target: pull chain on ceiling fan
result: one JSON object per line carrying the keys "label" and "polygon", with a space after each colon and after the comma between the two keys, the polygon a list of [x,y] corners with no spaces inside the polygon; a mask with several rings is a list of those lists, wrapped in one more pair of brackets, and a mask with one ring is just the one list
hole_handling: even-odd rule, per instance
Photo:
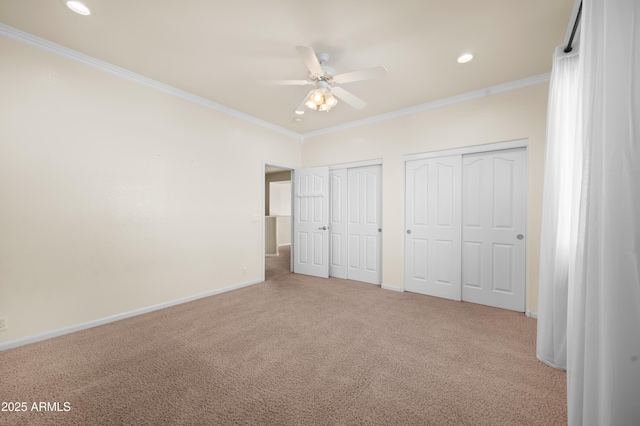
{"label": "pull chain on ceiling fan", "polygon": [[295,111],[300,114],[304,112],[304,106],[313,110],[328,111],[338,103],[338,98],[356,109],[362,109],[368,104],[336,84],[341,84],[383,77],[387,75],[387,69],[381,66],[336,75],[336,71],[325,63],[330,59],[327,53],[316,54],[312,47],[298,46],[296,48],[303,62],[309,70],[309,77],[305,80],[261,80],[260,84],[275,85],[312,85],[316,86],[305,97]]}

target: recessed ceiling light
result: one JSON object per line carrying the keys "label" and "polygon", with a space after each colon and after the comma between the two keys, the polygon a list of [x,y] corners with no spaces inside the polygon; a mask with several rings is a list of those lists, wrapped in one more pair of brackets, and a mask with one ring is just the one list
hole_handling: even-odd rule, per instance
{"label": "recessed ceiling light", "polygon": [[458,63],[465,63],[470,61],[473,59],[473,55],[469,53],[464,53],[466,54],[462,54],[457,60]]}
{"label": "recessed ceiling light", "polygon": [[298,115],[302,115],[306,112],[305,111],[301,109],[297,109],[293,112],[296,112],[294,113]]}
{"label": "recessed ceiling light", "polygon": [[301,119],[303,118],[298,117],[295,117],[293,121],[297,123],[304,121]]}
{"label": "recessed ceiling light", "polygon": [[83,15],[90,15],[91,12],[89,8],[81,2],[73,0],[70,0],[65,2],[66,6],[74,12]]}

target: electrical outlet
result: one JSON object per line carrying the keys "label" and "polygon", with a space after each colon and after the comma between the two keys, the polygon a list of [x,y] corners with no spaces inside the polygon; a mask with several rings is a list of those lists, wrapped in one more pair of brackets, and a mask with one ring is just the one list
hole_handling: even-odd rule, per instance
{"label": "electrical outlet", "polygon": [[8,317],[6,316],[2,316],[4,317],[0,317],[0,331],[8,329]]}

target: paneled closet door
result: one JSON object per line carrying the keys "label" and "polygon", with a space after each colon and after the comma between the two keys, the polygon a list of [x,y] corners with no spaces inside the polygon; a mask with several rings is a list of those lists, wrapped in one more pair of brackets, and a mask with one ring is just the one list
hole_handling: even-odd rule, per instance
{"label": "paneled closet door", "polygon": [[381,284],[380,258],[381,220],[380,216],[381,208],[381,166],[375,164],[374,166],[351,168],[347,170],[348,176],[348,205],[347,214],[348,252],[347,275],[348,279],[377,284]]}
{"label": "paneled closet door", "polygon": [[405,290],[455,300],[461,300],[461,172],[462,157],[458,155],[425,159],[406,162],[405,179],[406,188],[405,201]]}
{"label": "paneled closet door", "polygon": [[525,304],[525,253],[526,241],[525,237],[526,221],[526,151],[522,149],[509,150],[465,155],[463,161],[462,205],[463,207],[462,300],[507,309],[524,312]]}
{"label": "paneled closet door", "polygon": [[335,170],[331,170],[329,178],[330,184],[330,224],[329,228],[330,236],[330,255],[329,275],[338,278],[347,279],[348,248],[347,241],[348,240],[347,233],[348,226],[347,219],[348,191],[347,174],[347,169],[339,169]]}
{"label": "paneled closet door", "polygon": [[330,175],[331,204],[330,209],[330,276],[377,284],[381,284],[381,177],[382,169],[380,165],[331,170]]}

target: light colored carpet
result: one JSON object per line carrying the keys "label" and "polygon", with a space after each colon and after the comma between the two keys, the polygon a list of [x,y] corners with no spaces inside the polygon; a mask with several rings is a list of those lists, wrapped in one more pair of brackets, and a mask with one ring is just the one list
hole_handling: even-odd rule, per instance
{"label": "light colored carpet", "polygon": [[71,412],[0,413],[0,425],[161,425],[272,424],[276,425],[343,424],[392,425],[553,425],[566,423],[566,398],[565,373],[546,366],[535,358],[536,321],[514,312],[413,294],[387,291],[372,285],[337,279],[319,279],[287,273],[260,284],[0,353],[0,401],[47,401],[70,402]]}
{"label": "light colored carpet", "polygon": [[265,280],[273,279],[282,275],[290,273],[290,252],[291,246],[280,246],[279,249],[279,256],[265,256]]}

